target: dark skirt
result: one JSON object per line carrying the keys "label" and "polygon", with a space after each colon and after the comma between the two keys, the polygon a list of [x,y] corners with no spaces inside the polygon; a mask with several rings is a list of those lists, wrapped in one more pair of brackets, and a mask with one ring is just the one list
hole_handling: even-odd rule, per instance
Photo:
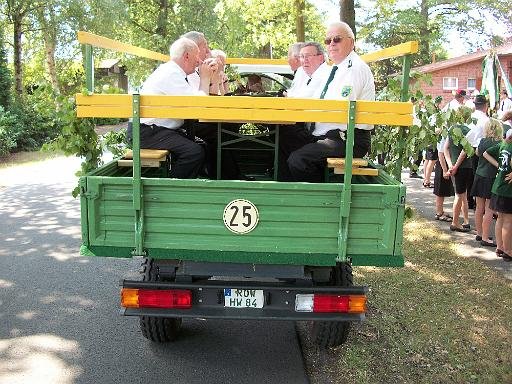
{"label": "dark skirt", "polygon": [[473,183],[471,190],[471,196],[489,199],[491,198],[491,191],[494,180],[494,178],[484,177],[479,175],[475,175]]}
{"label": "dark skirt", "polygon": [[501,213],[512,214],[512,198],[501,196],[496,195],[493,193],[491,197],[490,204],[490,208],[495,211],[499,213]]}
{"label": "dark skirt", "polygon": [[435,165],[434,187],[433,191],[434,195],[444,197],[449,197],[454,196],[454,189],[452,183],[450,179],[446,179],[441,175],[443,175],[443,171],[439,161],[437,161]]}
{"label": "dark skirt", "polygon": [[459,168],[455,174],[455,175],[451,177],[453,182],[456,194],[462,194],[471,190],[473,179],[473,172],[472,168]]}
{"label": "dark skirt", "polygon": [[438,153],[437,149],[433,148],[433,146],[429,146],[426,150],[426,152],[425,156],[426,160],[438,160]]}

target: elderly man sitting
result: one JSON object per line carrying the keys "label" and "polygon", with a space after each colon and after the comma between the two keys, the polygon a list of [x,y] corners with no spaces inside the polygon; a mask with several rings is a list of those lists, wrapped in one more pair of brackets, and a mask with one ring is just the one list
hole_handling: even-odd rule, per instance
{"label": "elderly man sitting", "polygon": [[[375,100],[375,90],[374,79],[368,66],[354,51],[354,35],[348,24],[341,22],[335,22],[328,27],[325,42],[329,56],[334,65],[329,72],[324,71],[322,78],[314,88],[313,97],[323,99],[348,100]],[[326,158],[344,156],[346,148],[345,138],[346,124],[316,123],[312,132],[307,132],[296,130],[296,141],[301,141],[302,145],[291,153],[286,162],[291,180],[298,181],[318,182],[322,181]],[[370,132],[373,126],[369,125],[356,125],[353,153],[355,157],[363,157],[369,151],[371,140]],[[282,174],[288,174],[285,169]]]}

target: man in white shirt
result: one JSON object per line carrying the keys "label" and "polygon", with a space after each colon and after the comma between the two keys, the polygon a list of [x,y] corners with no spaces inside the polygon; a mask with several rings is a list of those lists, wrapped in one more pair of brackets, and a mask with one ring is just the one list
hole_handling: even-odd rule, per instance
{"label": "man in white shirt", "polygon": [[289,95],[294,93],[297,89],[301,88],[303,84],[307,81],[307,76],[304,70],[301,65],[300,57],[300,50],[304,43],[302,42],[297,42],[290,45],[288,52],[287,60],[289,65],[291,69],[294,73],[294,77],[290,88],[286,91],[285,96],[289,96]]}
{"label": "man in white shirt", "polygon": [[[199,49],[199,58],[201,62],[205,62],[206,59],[211,57],[211,52],[206,39],[203,33],[195,31],[189,31],[181,36],[181,38],[187,38],[195,42]],[[199,89],[200,78],[198,69],[196,68],[192,73],[187,75],[187,79],[189,84],[193,86],[194,88]]]}
{"label": "man in white shirt", "polygon": [[466,91],[460,89],[456,91],[455,90],[454,97],[449,103],[445,105],[442,109],[443,112],[446,112],[450,110],[456,110],[460,108],[463,104],[466,96]]}
{"label": "man in white shirt", "polygon": [[497,113],[498,119],[502,119],[503,115],[507,112],[512,110],[512,101],[509,97],[506,89],[503,89],[500,95],[500,100]]}
{"label": "man in white shirt", "polygon": [[307,98],[312,97],[315,91],[319,86],[323,86],[322,80],[323,82],[329,74],[331,69],[332,68],[325,63],[325,53],[323,48],[318,42],[305,42],[301,48],[299,57],[301,63],[301,67],[306,75],[305,81],[304,81],[292,91],[291,89],[287,94],[288,97],[303,98]]}
{"label": "man in white shirt", "polygon": [[464,102],[464,106],[470,108],[473,112],[475,109],[474,99],[478,94],[479,96],[479,92],[478,90],[474,90],[471,94],[469,98]]}
{"label": "man in white shirt", "polygon": [[[159,95],[208,95],[210,80],[215,68],[202,62],[199,56],[199,49],[196,43],[187,38],[179,38],[170,46],[170,55],[172,60],[161,65],[150,75],[141,88],[140,94]],[[185,121],[181,119],[155,118],[141,118],[140,134],[141,148],[164,149],[169,150],[172,154],[172,165],[169,177],[178,178],[195,178],[202,169],[205,158],[205,152],[201,146],[187,137]],[[198,68],[200,77],[199,90],[189,84],[186,76],[194,72]],[[200,138],[203,133],[208,143],[212,137],[209,130],[206,126],[203,132],[197,134]]]}
{"label": "man in white shirt", "polygon": [[469,125],[470,130],[466,136],[467,139],[474,148],[478,147],[480,140],[483,136],[484,132],[484,127],[487,122],[489,118],[486,113],[488,105],[487,99],[482,95],[476,95],[474,101],[475,107],[475,111],[471,115],[472,119],[476,120],[476,122]]}
{"label": "man in white shirt", "polygon": [[[355,37],[349,25],[343,22],[335,22],[328,27],[325,42],[329,56],[334,65],[331,67],[331,71],[323,76],[322,86],[316,87],[313,97],[322,99],[347,100],[375,100],[375,88],[373,76],[368,66],[354,51]],[[298,181],[321,182],[323,177],[326,158],[345,156],[345,138],[346,124],[324,123],[316,123],[314,130],[307,138],[303,146],[290,154],[286,162],[293,180]],[[362,157],[367,154],[370,147],[371,139],[370,131],[374,127],[370,125],[356,125],[353,153],[355,157]]]}

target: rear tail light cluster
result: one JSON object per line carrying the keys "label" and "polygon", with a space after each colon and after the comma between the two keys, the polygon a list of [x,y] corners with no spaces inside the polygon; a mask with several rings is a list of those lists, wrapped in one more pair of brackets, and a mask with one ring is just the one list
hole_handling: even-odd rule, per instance
{"label": "rear tail light cluster", "polygon": [[297,294],[295,304],[295,312],[302,312],[325,313],[362,313],[366,312],[366,296],[362,295],[345,295],[323,294]]}
{"label": "rear tail light cluster", "polygon": [[126,308],[167,308],[188,309],[192,307],[192,295],[190,290],[153,290],[139,289],[123,288],[121,291],[121,305]]}

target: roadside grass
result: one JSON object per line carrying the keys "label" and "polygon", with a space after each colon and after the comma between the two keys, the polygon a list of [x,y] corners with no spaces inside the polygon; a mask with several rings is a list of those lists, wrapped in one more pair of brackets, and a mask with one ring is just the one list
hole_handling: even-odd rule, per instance
{"label": "roadside grass", "polygon": [[490,383],[512,383],[512,283],[477,259],[459,254],[455,245],[451,243],[450,237],[442,233],[423,219],[415,218],[406,222],[404,230],[404,252],[406,263],[404,268],[393,268],[354,267],[354,281],[356,285],[368,285],[370,289],[367,319],[362,324],[354,324],[347,344],[330,350],[321,350],[312,344],[308,334],[309,324],[299,323],[299,330],[302,336],[306,367],[312,383]]}
{"label": "roadside grass", "polygon": [[4,157],[0,157],[0,169],[15,166],[21,165],[25,165],[53,158],[60,156],[63,156],[63,153],[55,151],[27,151],[25,152],[21,152],[10,154]]}

